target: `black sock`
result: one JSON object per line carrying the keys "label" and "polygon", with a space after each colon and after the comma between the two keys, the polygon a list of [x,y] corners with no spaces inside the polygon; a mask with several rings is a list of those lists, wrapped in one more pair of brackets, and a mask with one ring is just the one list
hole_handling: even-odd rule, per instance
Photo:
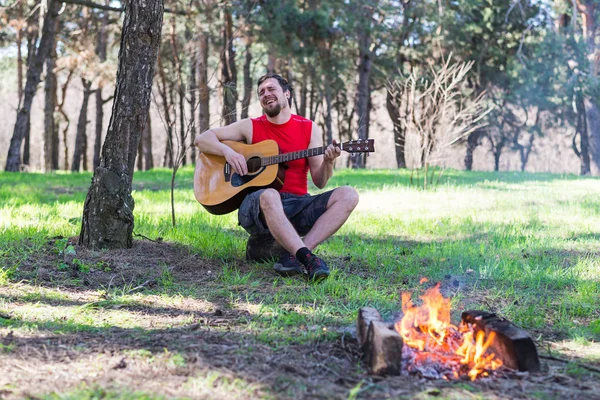
{"label": "black sock", "polygon": [[306,247],[301,247],[303,248],[298,249],[295,256],[302,264],[305,264],[307,261],[307,256],[310,254],[312,254],[310,250]]}

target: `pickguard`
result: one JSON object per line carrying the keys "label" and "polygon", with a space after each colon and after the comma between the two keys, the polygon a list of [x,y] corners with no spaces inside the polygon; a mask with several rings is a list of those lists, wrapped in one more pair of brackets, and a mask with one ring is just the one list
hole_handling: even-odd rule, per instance
{"label": "pickguard", "polygon": [[253,174],[248,174],[244,176],[242,176],[234,172],[231,176],[231,183],[230,181],[231,186],[236,187],[242,186],[250,182],[261,174],[266,168],[266,166],[262,166],[258,171],[251,173]]}

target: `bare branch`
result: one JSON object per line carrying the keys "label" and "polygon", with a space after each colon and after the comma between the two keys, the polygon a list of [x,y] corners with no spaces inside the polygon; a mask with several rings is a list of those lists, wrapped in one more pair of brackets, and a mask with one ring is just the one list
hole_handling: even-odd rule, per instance
{"label": "bare branch", "polygon": [[[90,8],[108,11],[119,12],[124,12],[126,8],[122,7],[113,7],[96,3],[92,1],[84,0],[60,0],[64,3],[70,4],[81,5]],[[165,13],[169,13],[186,16],[189,14],[182,10],[173,10],[166,8],[164,10]]]}

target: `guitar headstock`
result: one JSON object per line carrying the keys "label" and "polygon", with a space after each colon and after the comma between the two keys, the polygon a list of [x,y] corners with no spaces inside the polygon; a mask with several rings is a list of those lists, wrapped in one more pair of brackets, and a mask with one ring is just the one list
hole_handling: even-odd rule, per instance
{"label": "guitar headstock", "polygon": [[341,149],[350,153],[365,153],[374,152],[374,139],[358,139],[356,140],[352,140],[342,143],[340,146]]}

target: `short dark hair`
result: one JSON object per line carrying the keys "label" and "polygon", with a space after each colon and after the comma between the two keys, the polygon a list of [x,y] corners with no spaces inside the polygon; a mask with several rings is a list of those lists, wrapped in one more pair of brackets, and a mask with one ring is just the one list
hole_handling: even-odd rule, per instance
{"label": "short dark hair", "polygon": [[280,75],[272,73],[267,73],[259,78],[257,82],[257,87],[261,85],[264,81],[271,78],[277,80],[283,91],[285,94],[285,90],[290,92],[290,97],[288,101],[290,108],[292,104],[292,99],[293,89],[292,87],[287,80],[280,76]]}

